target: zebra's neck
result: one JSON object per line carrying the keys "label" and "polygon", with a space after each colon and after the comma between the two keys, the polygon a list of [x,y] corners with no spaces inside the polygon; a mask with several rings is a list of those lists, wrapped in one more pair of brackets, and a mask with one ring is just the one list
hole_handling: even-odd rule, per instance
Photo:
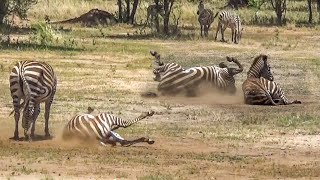
{"label": "zebra's neck", "polygon": [[264,62],[260,60],[259,60],[251,66],[247,74],[247,77],[250,78],[260,78],[262,69],[264,65]]}

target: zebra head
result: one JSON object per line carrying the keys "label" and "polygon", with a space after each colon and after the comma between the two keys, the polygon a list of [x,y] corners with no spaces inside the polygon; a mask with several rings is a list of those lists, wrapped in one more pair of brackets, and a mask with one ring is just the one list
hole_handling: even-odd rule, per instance
{"label": "zebra head", "polygon": [[203,9],[204,11],[204,4],[203,0],[200,0],[199,3],[197,13],[198,16]]}
{"label": "zebra head", "polygon": [[257,56],[254,60],[251,67],[250,68],[247,74],[249,78],[250,77],[258,78],[262,77],[268,80],[273,81],[274,79],[271,69],[271,68],[267,60],[267,56],[263,54]]}
{"label": "zebra head", "polygon": [[27,139],[31,140],[30,137],[30,128],[33,124],[35,119],[34,120],[35,107],[33,106],[25,106],[23,113],[22,122],[22,127],[24,128],[24,132]]}

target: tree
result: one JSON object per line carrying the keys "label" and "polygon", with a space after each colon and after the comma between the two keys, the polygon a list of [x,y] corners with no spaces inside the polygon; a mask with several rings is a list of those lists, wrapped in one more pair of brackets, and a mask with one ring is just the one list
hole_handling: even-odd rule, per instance
{"label": "tree", "polygon": [[175,1],[176,0],[164,0],[164,9],[165,13],[164,18],[164,33],[168,35],[170,33],[169,30],[170,12],[171,13],[173,5]]}
{"label": "tree", "polygon": [[4,23],[4,21],[5,17],[11,15],[15,15],[21,18],[26,18],[27,16],[27,12],[31,7],[33,5],[37,3],[37,0],[1,0],[0,3],[0,25]]}
{"label": "tree", "polygon": [[227,5],[223,8],[229,7],[237,9],[240,7],[244,7],[248,6],[249,1],[247,0],[228,0],[228,1]]}
{"label": "tree", "polygon": [[122,1],[120,0],[117,1],[118,9],[118,22],[122,23],[123,22],[122,15]]}
{"label": "tree", "polygon": [[307,0],[308,4],[309,16],[309,21],[308,19],[309,24],[312,24],[312,18],[313,20],[312,13],[312,0]]}
{"label": "tree", "polygon": [[320,23],[320,0],[317,0],[317,6],[318,16],[319,18],[318,23]]}
{"label": "tree", "polygon": [[134,22],[136,12],[139,2],[139,0],[134,0],[132,9],[131,14],[129,19],[129,23],[133,24]]}
{"label": "tree", "polygon": [[280,26],[285,23],[286,8],[287,10],[286,4],[287,0],[271,0],[271,4],[276,13],[277,17],[277,24]]}

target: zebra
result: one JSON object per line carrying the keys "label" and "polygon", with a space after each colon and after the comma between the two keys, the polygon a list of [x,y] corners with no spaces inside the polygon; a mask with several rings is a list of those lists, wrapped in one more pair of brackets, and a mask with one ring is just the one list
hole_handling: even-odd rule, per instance
{"label": "zebra", "polygon": [[157,18],[158,14],[159,14],[163,17],[165,15],[164,6],[160,4],[152,4],[148,6],[147,11],[147,18],[145,26],[146,25],[150,25],[155,18]]}
{"label": "zebra", "polygon": [[140,116],[132,120],[127,121],[113,115],[105,113],[101,113],[96,116],[89,114],[75,115],[67,124],[64,128],[62,138],[65,140],[69,140],[73,138],[77,138],[81,140],[89,140],[95,139],[99,140],[101,145],[106,146],[106,143],[110,144],[113,146],[115,146],[117,142],[124,146],[129,146],[133,144],[141,142],[145,142],[149,144],[152,144],[156,141],[143,137],[130,141],[126,140],[114,131],[120,127],[126,128],[135,123],[145,118],[153,115],[155,111],[150,111],[141,114]]}
{"label": "zebra", "polygon": [[228,11],[222,10],[222,11],[215,13],[217,14],[213,17],[215,18],[219,15],[218,25],[215,37],[215,40],[217,40],[217,37],[219,30],[221,31],[222,41],[225,42],[224,35],[226,28],[231,28],[232,38],[232,42],[235,42],[233,43],[238,44],[242,36],[242,33],[243,29],[241,26],[241,20],[239,16],[233,13]]}
{"label": "zebra", "polygon": [[[35,124],[36,120],[40,112],[40,103],[45,102],[45,127],[44,129],[46,137],[50,137],[49,129],[48,125],[51,106],[56,90],[57,83],[57,79],[53,69],[50,65],[44,62],[36,61],[27,61],[19,61],[13,68],[10,74],[10,79],[9,77],[11,95],[13,102],[14,110],[10,114],[10,115],[14,113],[15,125],[14,140],[19,140],[18,124],[20,116],[20,111],[23,107],[22,126],[24,130],[25,139],[32,141],[33,136],[34,138]],[[23,103],[20,104],[21,99],[23,99]]]}
{"label": "zebra", "polygon": [[267,61],[268,56],[261,54],[255,58],[247,74],[247,79],[242,83],[242,88],[244,95],[244,100],[245,104],[256,105],[280,105],[297,104],[301,104],[301,101],[296,100],[291,102],[288,99],[285,95],[281,87],[275,81],[274,83],[274,78],[269,64]]}
{"label": "zebra", "polygon": [[227,57],[227,61],[236,63],[239,68],[230,68],[223,63],[223,62],[219,64],[219,67],[215,66],[206,66],[194,67],[187,69],[180,68],[182,67],[174,63],[172,64],[176,67],[175,69],[169,68],[166,69],[161,67],[170,67],[171,63],[168,65],[164,64],[164,65],[154,69],[154,73],[160,74],[158,79],[159,83],[158,86],[158,90],[163,94],[176,94],[186,89],[188,95],[195,96],[195,91],[201,83],[208,83],[213,86],[223,91],[226,91],[232,94],[236,93],[235,81],[234,76],[239,73],[243,71],[243,67],[238,61],[238,60],[232,57]]}
{"label": "zebra", "polygon": [[179,73],[183,71],[185,71],[184,70],[181,65],[180,65],[176,63],[169,63],[165,64],[161,61],[160,56],[156,51],[150,51],[150,54],[155,57],[155,62],[157,66],[157,67],[154,68],[153,73],[155,75],[154,80],[160,82],[163,76],[164,78],[169,74],[173,75],[173,73]]}
{"label": "zebra", "polygon": [[200,0],[199,2],[197,14],[199,15],[198,18],[198,20],[200,24],[201,37],[203,37],[203,32],[206,37],[208,37],[208,32],[210,27],[214,20],[213,14],[212,10],[204,8],[204,4],[203,0]]}

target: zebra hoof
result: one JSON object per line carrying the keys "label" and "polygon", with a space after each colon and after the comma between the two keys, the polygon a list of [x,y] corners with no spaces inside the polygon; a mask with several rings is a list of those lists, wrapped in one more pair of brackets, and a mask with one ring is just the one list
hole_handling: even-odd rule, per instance
{"label": "zebra hoof", "polygon": [[302,104],[302,102],[297,100],[296,100],[292,103],[298,104]]}
{"label": "zebra hoof", "polygon": [[149,138],[147,142],[149,145],[154,144],[155,141],[150,139]]}

